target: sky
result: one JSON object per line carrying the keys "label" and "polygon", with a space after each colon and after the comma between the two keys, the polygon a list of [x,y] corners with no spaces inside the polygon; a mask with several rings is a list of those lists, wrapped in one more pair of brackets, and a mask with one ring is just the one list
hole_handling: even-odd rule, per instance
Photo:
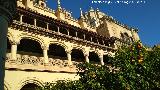
{"label": "sky", "polygon": [[[80,15],[80,8],[82,8],[83,12],[87,12],[92,6],[95,9],[99,8],[100,11],[105,13],[110,16],[111,16],[122,23],[132,27],[138,28],[139,29],[139,33],[138,33],[143,44],[149,46],[153,46],[157,44],[160,44],[160,0],[61,0],[61,7],[72,12],[72,16],[77,19]],[[57,6],[57,0],[47,0],[47,6],[55,10],[56,10]],[[98,1],[102,1],[98,3],[95,2]],[[128,1],[128,5],[127,3]]]}

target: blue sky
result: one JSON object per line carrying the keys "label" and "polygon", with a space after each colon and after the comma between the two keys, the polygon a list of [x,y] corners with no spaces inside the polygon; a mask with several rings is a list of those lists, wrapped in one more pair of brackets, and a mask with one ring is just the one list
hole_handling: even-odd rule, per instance
{"label": "blue sky", "polygon": [[[121,22],[130,26],[135,27],[139,29],[139,34],[141,41],[145,44],[149,46],[152,46],[156,44],[160,44],[160,0],[65,0],[61,0],[61,6],[67,10],[71,11],[73,17],[78,18],[80,15],[80,9],[78,8],[82,8],[83,12],[89,11],[90,7],[93,7],[94,9],[99,8],[99,10],[107,14],[108,15],[112,16],[117,20]],[[57,6],[57,0],[47,0],[47,6],[55,10],[56,10]],[[106,1],[107,3],[95,4],[97,3],[92,3],[92,1]],[[129,4],[125,4],[124,2],[121,1],[127,1],[129,2]],[[109,1],[113,3],[107,4],[108,3],[109,3]],[[137,1],[143,1],[141,2],[137,3],[139,2]],[[119,3],[118,5],[118,1]],[[134,2],[131,2],[132,1]]]}

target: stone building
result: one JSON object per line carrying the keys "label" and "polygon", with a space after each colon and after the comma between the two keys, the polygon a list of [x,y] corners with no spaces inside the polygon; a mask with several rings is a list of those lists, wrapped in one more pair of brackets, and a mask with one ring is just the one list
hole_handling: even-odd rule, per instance
{"label": "stone building", "polygon": [[112,17],[105,14],[106,13],[100,12],[97,8],[95,11],[92,7],[88,12],[84,13],[80,8],[80,15],[79,19],[73,18],[70,11],[68,11],[61,7],[60,0],[58,0],[57,4],[57,9],[53,10],[47,7],[45,0],[17,0],[17,11],[12,24],[8,29],[8,42],[5,69],[5,90],[34,90],[34,87],[43,86],[45,82],[50,82],[59,80],[70,79],[74,80],[80,78],[76,74],[76,65],[82,62],[94,63],[104,65],[110,62],[106,59],[110,56],[114,56],[114,53],[118,46],[116,45],[129,44],[139,39],[139,37],[136,29],[123,24],[117,21]]}

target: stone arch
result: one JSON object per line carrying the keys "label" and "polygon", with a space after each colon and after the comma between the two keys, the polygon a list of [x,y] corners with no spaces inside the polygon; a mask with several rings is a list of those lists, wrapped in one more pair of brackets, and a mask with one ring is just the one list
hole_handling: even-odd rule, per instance
{"label": "stone arch", "polygon": [[83,52],[84,55],[86,52],[84,48],[79,46],[73,46],[71,52],[73,49],[77,49]]}
{"label": "stone arch", "polygon": [[36,36],[28,35],[24,35],[27,33],[23,33],[17,37],[21,38],[20,39],[19,41],[23,39],[30,39],[38,42],[41,46],[42,49],[44,45],[45,46],[44,40],[43,39]]}
{"label": "stone arch", "polygon": [[63,47],[67,53],[68,47],[65,43],[57,41],[50,41],[49,44],[49,46],[52,44],[58,45]]}
{"label": "stone arch", "polygon": [[35,77],[28,77],[24,79],[20,81],[20,82],[17,87],[17,90],[21,90],[21,88],[24,88],[22,87],[28,84],[32,83],[38,86],[43,87],[44,86],[44,82],[39,79]]}
{"label": "stone arch", "polygon": [[99,50],[94,49],[89,51],[90,52],[94,52],[95,53],[100,57],[102,55],[99,51]]}
{"label": "stone arch", "polygon": [[73,61],[81,61],[79,62],[84,61],[85,61],[85,49],[81,47],[78,47],[74,46],[71,51],[72,62]]}

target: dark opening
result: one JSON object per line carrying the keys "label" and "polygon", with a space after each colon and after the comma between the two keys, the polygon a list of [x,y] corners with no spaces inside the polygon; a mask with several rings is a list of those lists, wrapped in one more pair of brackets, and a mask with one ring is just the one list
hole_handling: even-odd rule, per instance
{"label": "dark opening", "polygon": [[31,55],[29,54],[39,56],[43,56],[43,52],[41,48],[41,45],[36,41],[28,39],[22,39],[20,42],[20,43],[17,48],[18,53],[17,51],[17,53],[22,54],[26,54],[29,55],[27,54]]}
{"label": "dark opening", "polygon": [[104,63],[108,65],[112,64],[112,60],[113,58],[107,55],[104,55],[103,58]]}
{"label": "dark opening", "polygon": [[68,35],[67,29],[62,27],[59,27],[59,31],[60,33]]}
{"label": "dark opening", "polygon": [[83,32],[77,32],[77,37],[81,39],[84,39],[84,35]]}
{"label": "dark opening", "polygon": [[22,22],[32,25],[34,25],[34,19],[29,16],[25,16],[24,14],[22,21]]}
{"label": "dark opening", "polygon": [[97,40],[97,38],[93,37],[92,38],[92,42],[97,43],[98,43]]}
{"label": "dark opening", "polygon": [[64,59],[66,60],[67,59],[67,55],[64,48],[61,46],[55,44],[51,44],[49,47],[48,54],[49,58],[53,58]]}
{"label": "dark opening", "polygon": [[100,59],[98,55],[94,52],[89,52],[89,57],[90,63],[100,63]]}
{"label": "dark opening", "polygon": [[20,90],[37,90],[37,88],[41,87],[37,85],[32,83],[30,83],[26,85],[21,88]]}
{"label": "dark opening", "polygon": [[45,28],[47,28],[47,24],[43,21],[41,20],[37,20],[36,23],[37,26],[40,27],[47,29]]}
{"label": "dark opening", "polygon": [[73,29],[69,29],[69,35],[73,37],[76,37],[76,31]]}
{"label": "dark opening", "polygon": [[58,32],[58,30],[57,26],[53,23],[51,25],[50,23],[48,27],[50,31],[51,30],[56,32]]}
{"label": "dark opening", "polygon": [[109,41],[107,40],[104,41],[105,46],[109,46]]}
{"label": "dark opening", "polygon": [[98,40],[99,44],[104,45],[103,42],[103,40],[99,38]]}
{"label": "dark opening", "polygon": [[91,38],[89,34],[85,34],[85,40],[90,41],[91,41]]}
{"label": "dark opening", "polygon": [[76,61],[80,62],[85,61],[85,59],[84,55],[82,51],[77,49],[73,49],[71,54],[72,60],[72,61]]}

